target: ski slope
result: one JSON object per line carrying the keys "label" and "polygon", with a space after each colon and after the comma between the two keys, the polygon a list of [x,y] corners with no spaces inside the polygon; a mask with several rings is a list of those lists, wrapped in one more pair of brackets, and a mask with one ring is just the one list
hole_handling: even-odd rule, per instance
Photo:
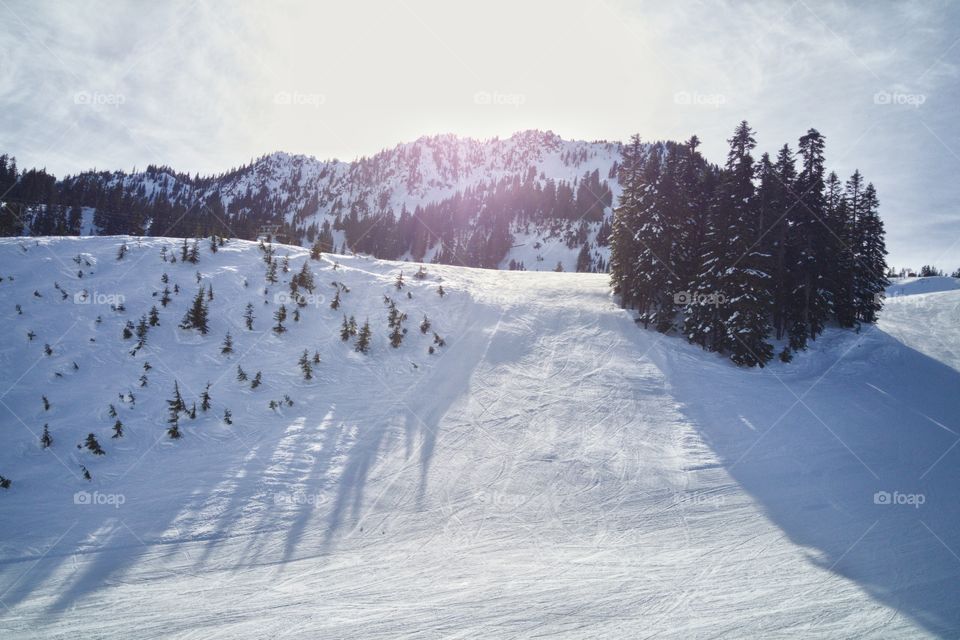
{"label": "ski slope", "polygon": [[[162,263],[160,246],[178,247],[175,239],[101,238],[0,240],[3,339],[0,346],[1,473],[14,483],[0,494],[0,636],[7,638],[140,638],[665,637],[956,637],[960,632],[960,446],[959,291],[902,296],[889,304],[878,326],[854,332],[829,330],[792,363],[745,371],[672,337],[641,329],[611,299],[605,274],[493,272],[430,264],[424,281],[411,277],[417,266],[330,254],[310,263],[318,293],[279,337],[268,329],[286,283],[308,258],[298,247],[277,247],[277,256],[289,254],[290,271],[264,296],[264,262],[256,244],[233,240],[212,255],[204,242],[198,265]],[[156,303],[163,271],[181,288],[135,357],[121,329]],[[166,403],[176,378],[188,404],[211,382],[212,410],[181,422],[182,440],[166,438]],[[176,328],[196,289],[196,271],[215,290],[208,336]],[[337,335],[343,313],[372,321],[372,352],[362,356]],[[409,333],[397,350],[387,342],[385,294],[408,314]],[[312,380],[304,380],[296,362],[304,348],[321,355]],[[429,355],[432,336],[417,329],[425,312],[447,344]],[[264,375],[257,390],[235,380],[236,365]],[[93,431],[108,453],[98,457],[75,446]],[[110,402],[126,426],[123,439],[111,439]],[[333,280],[348,285],[338,312],[329,308]],[[877,503],[877,492],[915,497],[910,503]],[[246,331],[241,314],[254,302],[254,331]],[[48,450],[37,443],[45,422],[55,440]],[[234,336],[234,354],[219,354],[226,330]],[[295,403],[272,411],[267,404],[285,393]],[[78,305],[73,296],[83,288],[101,295]],[[124,313],[98,302],[123,295]],[[137,386],[145,360],[152,364],[147,387]],[[392,283],[401,269],[407,284],[398,292]],[[122,261],[114,259],[123,241],[131,249]],[[232,410],[233,425],[222,423],[223,408]],[[136,406],[117,397],[132,390]]]}

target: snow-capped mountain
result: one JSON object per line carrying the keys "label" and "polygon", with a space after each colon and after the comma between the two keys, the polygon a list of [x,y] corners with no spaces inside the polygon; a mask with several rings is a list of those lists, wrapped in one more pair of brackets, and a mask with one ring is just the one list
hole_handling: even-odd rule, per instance
{"label": "snow-capped mountain", "polygon": [[604,271],[608,260],[607,237],[613,205],[619,193],[617,172],[621,143],[564,140],[554,133],[530,130],[502,139],[478,140],[450,135],[424,137],[354,161],[325,160],[277,152],[218,176],[188,176],[167,167],[152,167],[140,172],[90,172],[64,178],[59,185],[61,206],[81,206],[84,220],[82,231],[88,234],[136,233],[184,236],[211,231],[251,240],[271,224],[285,241],[309,245],[319,236],[329,247],[387,258],[423,260],[476,266],[538,270]]}

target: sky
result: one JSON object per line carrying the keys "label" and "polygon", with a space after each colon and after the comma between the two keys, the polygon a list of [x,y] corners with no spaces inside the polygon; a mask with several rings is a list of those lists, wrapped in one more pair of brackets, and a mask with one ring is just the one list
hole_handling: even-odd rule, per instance
{"label": "sky", "polygon": [[0,0],[0,152],[15,155],[21,167],[42,166],[59,176],[92,168],[114,170],[164,164],[184,172],[219,173],[275,150],[349,160],[428,135],[446,132],[485,139],[527,129],[551,130],[566,139],[625,140],[635,132],[647,140],[701,138],[706,157],[722,163],[728,137],[739,120],[747,119],[757,132],[758,152],[775,150],[815,127],[826,136],[828,168],[845,178],[858,167],[877,187],[893,266],[932,264],[951,270],[960,267],[960,204],[956,177],[960,171],[960,3],[926,1],[818,2],[811,0],[753,2],[714,0],[619,2],[615,0],[454,2],[439,0],[260,2],[189,0],[165,2],[66,2]]}

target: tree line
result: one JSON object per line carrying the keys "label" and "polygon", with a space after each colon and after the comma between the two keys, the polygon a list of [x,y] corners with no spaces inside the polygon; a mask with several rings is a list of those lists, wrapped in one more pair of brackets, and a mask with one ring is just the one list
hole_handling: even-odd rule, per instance
{"label": "tree line", "polygon": [[743,120],[730,139],[726,162],[722,168],[707,162],[698,151],[700,141],[695,135],[684,143],[643,144],[637,135],[625,146],[619,171],[622,192],[612,223],[610,268],[612,286],[624,307],[638,311],[638,322],[662,332],[677,332],[709,351],[725,353],[738,365],[763,366],[775,355],[771,338],[782,346],[779,356],[785,362],[821,334],[829,321],[851,329],[875,322],[888,281],[884,232],[876,190],[857,170],[846,182],[825,169],[825,137],[813,128],[800,138],[796,153],[785,143],[773,159],[766,153],[754,159],[754,130]]}

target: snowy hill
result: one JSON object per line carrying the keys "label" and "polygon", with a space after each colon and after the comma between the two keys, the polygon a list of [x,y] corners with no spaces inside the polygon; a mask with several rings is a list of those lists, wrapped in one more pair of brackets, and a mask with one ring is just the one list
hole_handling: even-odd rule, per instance
{"label": "snowy hill", "polygon": [[[255,243],[232,240],[214,253],[202,242],[198,264],[179,261],[180,239],[99,238],[0,239],[0,313],[5,331],[0,347],[1,472],[12,484],[0,493],[0,635],[6,638],[525,637],[559,634],[577,637],[955,637],[960,631],[960,464],[960,290],[900,296],[890,301],[878,325],[857,333],[830,329],[791,363],[746,371],[673,337],[641,330],[612,300],[605,274],[503,272],[428,264],[421,280],[414,264],[328,254],[310,261],[307,249],[275,244],[278,283],[266,285],[264,254]],[[198,291],[197,273],[206,292],[212,284],[208,334],[177,327]],[[167,417],[175,380],[197,418],[180,417],[181,439],[169,439]],[[317,286],[294,321],[289,282],[306,264]],[[339,337],[344,314],[374,329],[369,354]],[[141,350],[122,333],[156,304],[160,326],[150,327]],[[390,347],[385,295],[407,316],[401,346]],[[162,273],[181,291],[162,307]],[[282,334],[271,331],[280,303],[289,310]],[[93,432],[106,455],[77,447]],[[298,362],[306,349],[312,366],[308,381]],[[54,442],[48,449],[39,442],[45,424]],[[212,407],[199,409],[208,382]],[[123,438],[112,438],[116,418],[123,423]],[[220,353],[229,330],[234,352]],[[242,317],[253,304],[253,330]],[[418,330],[425,313],[432,329]],[[161,247],[178,262],[163,262]],[[338,290],[341,308],[329,308]]]}

